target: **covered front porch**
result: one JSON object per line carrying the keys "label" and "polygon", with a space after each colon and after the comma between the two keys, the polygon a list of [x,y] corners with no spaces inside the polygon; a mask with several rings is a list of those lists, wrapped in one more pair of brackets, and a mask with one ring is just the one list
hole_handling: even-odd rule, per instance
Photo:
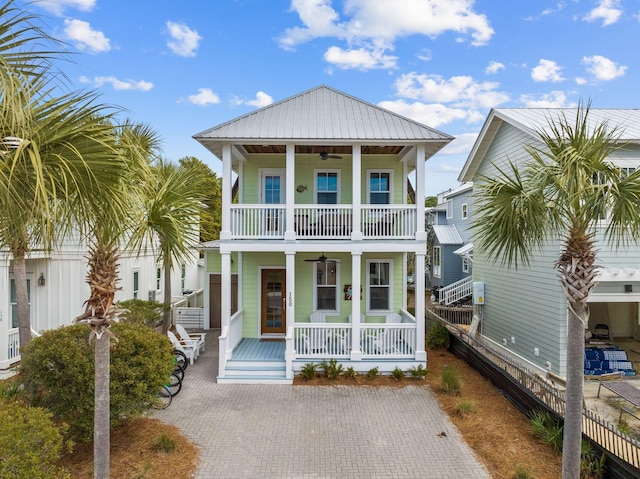
{"label": "covered front porch", "polygon": [[288,327],[286,336],[281,338],[247,338],[242,335],[244,315],[242,309],[232,316],[229,329],[223,328],[219,341],[219,348],[225,353],[220,356],[218,383],[292,383],[294,374],[302,369],[305,364],[335,359],[346,368],[351,367],[358,372],[366,372],[375,367],[382,374],[388,374],[397,367],[404,370],[426,363],[426,354],[424,350],[424,340],[418,342],[416,318],[406,310],[401,310],[397,315],[401,321],[393,323],[382,322],[376,317],[364,321],[315,323],[311,322],[297,322]]}

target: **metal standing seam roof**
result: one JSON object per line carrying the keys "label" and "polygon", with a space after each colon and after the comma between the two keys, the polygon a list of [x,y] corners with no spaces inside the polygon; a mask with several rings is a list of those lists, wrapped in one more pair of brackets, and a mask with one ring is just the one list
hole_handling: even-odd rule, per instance
{"label": "metal standing seam roof", "polygon": [[457,229],[455,225],[433,225],[432,227],[438,241],[441,245],[452,245],[463,244],[464,242]]}
{"label": "metal standing seam roof", "polygon": [[[533,137],[538,137],[538,131],[549,131],[549,121],[555,122],[565,117],[571,124],[575,119],[578,109],[574,108],[502,108],[491,110],[469,155],[458,178],[459,181],[472,181],[473,177],[484,157],[499,127],[502,122],[508,123],[523,131]],[[607,122],[609,129],[618,129],[620,143],[640,143],[640,109],[600,109],[590,108],[588,118],[588,126],[595,126]]]}
{"label": "metal standing seam roof", "polygon": [[454,138],[451,136],[412,120],[324,85],[317,87],[259,109],[194,135],[195,140],[207,145],[213,142],[225,140],[229,141],[292,140],[320,140],[352,142],[357,140],[382,143],[389,142],[398,144],[409,143],[434,142],[440,144],[438,149],[442,148]]}

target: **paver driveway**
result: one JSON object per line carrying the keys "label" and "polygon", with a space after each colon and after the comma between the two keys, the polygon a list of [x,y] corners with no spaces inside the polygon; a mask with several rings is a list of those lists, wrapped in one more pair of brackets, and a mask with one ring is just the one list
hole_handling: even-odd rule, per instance
{"label": "paver driveway", "polygon": [[403,388],[327,387],[265,385],[218,385],[215,381],[217,370],[217,331],[213,330],[207,334],[207,349],[186,372],[183,389],[167,410],[156,412],[155,417],[177,426],[200,447],[199,479],[272,478],[490,478],[489,474],[457,432],[426,387],[410,386]]}

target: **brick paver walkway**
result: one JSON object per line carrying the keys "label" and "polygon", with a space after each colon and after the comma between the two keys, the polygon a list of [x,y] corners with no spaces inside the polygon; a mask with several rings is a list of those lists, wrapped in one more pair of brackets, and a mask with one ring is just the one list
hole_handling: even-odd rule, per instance
{"label": "brick paver walkway", "polygon": [[207,349],[186,372],[182,391],[167,410],[155,412],[155,417],[177,426],[200,447],[199,479],[280,478],[452,478],[490,478],[489,474],[473,454],[426,387],[409,386],[404,388],[326,387],[263,385],[218,385],[215,381],[217,370],[217,331],[213,330],[207,334]]}

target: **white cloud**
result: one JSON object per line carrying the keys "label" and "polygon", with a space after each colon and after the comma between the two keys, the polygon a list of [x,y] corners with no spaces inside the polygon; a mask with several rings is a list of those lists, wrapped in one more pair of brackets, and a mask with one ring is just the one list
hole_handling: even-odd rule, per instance
{"label": "white cloud", "polygon": [[261,107],[267,106],[273,103],[273,98],[266,93],[262,91],[258,91],[256,94],[256,99],[246,102],[247,105],[254,106],[258,108],[263,108]]}
{"label": "white cloud", "polygon": [[[386,50],[393,50],[395,40],[402,37],[421,35],[434,38],[447,32],[457,33],[472,44],[477,46],[487,44],[494,33],[485,15],[476,13],[473,9],[473,2],[469,0],[403,0],[402,8],[398,8],[397,0],[345,0],[343,12],[344,20],[333,7],[331,0],[292,0],[291,11],[297,12],[302,25],[287,29],[279,39],[280,46],[287,50],[293,50],[297,45],[322,37],[331,37],[343,40],[347,43],[347,48],[334,46],[325,53],[325,58],[333,59],[340,68],[354,64],[359,68],[396,68],[396,58],[385,54]],[[348,54],[356,58],[348,59]],[[367,67],[370,63],[375,66]]]}
{"label": "white cloud", "polygon": [[350,69],[368,70],[371,69],[388,69],[395,68],[397,64],[397,57],[384,54],[383,50],[374,50],[370,51],[364,48],[344,50],[336,46],[332,46],[325,52],[324,57],[325,61],[343,70]]}
{"label": "white cloud", "polygon": [[532,69],[531,74],[532,79],[537,82],[559,82],[564,81],[561,71],[562,69],[556,62],[545,59],[541,59],[538,65]]}
{"label": "white cloud", "polygon": [[499,84],[495,82],[478,82],[470,76],[456,76],[446,79],[438,75],[420,74],[413,72],[399,77],[394,84],[398,96],[411,99],[442,103],[452,103],[454,107],[477,108],[492,108],[509,101],[509,96],[502,92],[497,91]]}
{"label": "white cloud", "polygon": [[456,121],[465,121],[469,123],[475,123],[483,120],[484,115],[477,111],[460,108],[452,108],[442,104],[417,102],[409,103],[404,100],[397,100],[395,101],[385,101],[378,103],[378,106],[394,112],[419,122],[430,127],[437,128],[441,125],[450,123]]}
{"label": "white cloud", "polygon": [[93,53],[107,52],[111,50],[110,40],[99,30],[93,30],[88,22],[74,19],[70,20],[66,18],[64,22],[65,26],[65,35],[77,45],[82,50],[88,50]]}
{"label": "white cloud", "polygon": [[149,91],[154,87],[153,83],[142,80],[138,81],[128,80],[120,80],[114,76],[98,76],[91,79],[84,76],[79,79],[83,83],[90,83],[99,88],[107,84],[111,85],[114,90],[126,90]]}
{"label": "white cloud", "polygon": [[202,38],[196,30],[190,29],[187,25],[170,21],[169,20],[166,24],[170,38],[167,42],[167,46],[177,55],[185,57],[195,57],[195,50],[197,49]]}
{"label": "white cloud", "polygon": [[428,49],[425,48],[417,55],[418,59],[425,61],[430,61],[432,58],[432,51]]}
{"label": "white cloud", "polygon": [[627,68],[627,66],[620,66],[608,58],[598,55],[591,56],[582,58],[582,63],[587,66],[587,71],[593,75],[597,80],[604,81],[608,81],[624,75]]}
{"label": "white cloud", "polygon": [[585,16],[583,20],[590,22],[602,20],[602,26],[608,26],[616,23],[621,17],[623,12],[620,6],[620,0],[600,0],[599,5]]}
{"label": "white cloud", "polygon": [[193,104],[203,106],[221,103],[218,95],[208,88],[199,88],[197,94],[192,95],[188,96],[188,101]]}
{"label": "white cloud", "polygon": [[487,67],[486,66],[485,73],[488,74],[495,74],[499,72],[497,71],[504,70],[506,66],[502,63],[495,61],[491,61]]}
{"label": "white cloud", "polygon": [[564,91],[552,91],[552,92],[541,95],[537,97],[533,95],[527,94],[521,96],[520,100],[523,105],[528,108],[561,108],[574,107],[576,103],[569,102]]}
{"label": "white cloud", "polygon": [[59,16],[63,15],[66,8],[73,8],[84,12],[89,11],[95,6],[97,0],[36,0],[36,3],[44,9],[54,14]]}

